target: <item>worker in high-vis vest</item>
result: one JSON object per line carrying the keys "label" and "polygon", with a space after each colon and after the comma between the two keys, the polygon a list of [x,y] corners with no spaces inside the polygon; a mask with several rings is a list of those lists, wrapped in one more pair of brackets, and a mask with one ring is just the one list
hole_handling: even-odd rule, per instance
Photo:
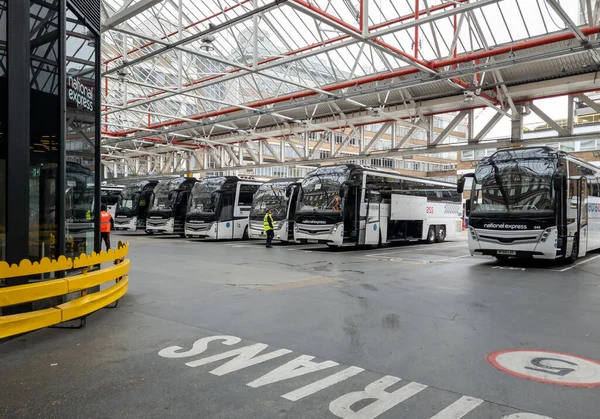
{"label": "worker in high-vis vest", "polygon": [[266,247],[268,248],[272,248],[271,244],[274,237],[273,217],[272,216],[271,211],[270,209],[266,209],[266,213],[264,217],[264,232],[265,230],[267,236],[266,243]]}
{"label": "worker in high-vis vest", "polygon": [[107,210],[107,206],[103,204],[101,207],[100,220],[100,224],[101,240],[105,243],[107,250],[110,250],[110,236],[112,216]]}

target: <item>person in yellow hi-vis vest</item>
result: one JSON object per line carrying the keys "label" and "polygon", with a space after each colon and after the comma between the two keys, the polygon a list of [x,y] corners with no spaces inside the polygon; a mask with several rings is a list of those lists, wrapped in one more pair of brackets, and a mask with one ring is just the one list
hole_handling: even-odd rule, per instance
{"label": "person in yellow hi-vis vest", "polygon": [[271,244],[274,237],[273,216],[272,218],[271,210],[267,207],[266,212],[266,213],[264,217],[264,232],[265,230],[267,236],[266,243],[266,247],[268,248],[272,248]]}

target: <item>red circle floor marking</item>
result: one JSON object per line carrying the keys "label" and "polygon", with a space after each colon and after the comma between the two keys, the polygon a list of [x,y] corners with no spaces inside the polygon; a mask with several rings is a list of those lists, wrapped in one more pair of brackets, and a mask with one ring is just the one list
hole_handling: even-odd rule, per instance
{"label": "red circle floor marking", "polygon": [[[560,352],[529,349],[508,349],[494,352],[486,356],[486,361],[495,368],[506,373],[517,377],[544,383],[566,386],[593,388],[600,385],[600,362],[579,356]],[[538,360],[558,362],[567,368],[556,367],[543,364]],[[537,364],[531,364],[532,360],[537,360]],[[579,381],[570,381],[575,378]],[[570,373],[575,374],[569,378]]]}

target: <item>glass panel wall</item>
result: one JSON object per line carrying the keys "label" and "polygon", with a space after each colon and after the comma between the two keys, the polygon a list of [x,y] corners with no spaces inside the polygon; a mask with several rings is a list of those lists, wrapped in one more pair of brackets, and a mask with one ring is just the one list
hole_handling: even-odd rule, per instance
{"label": "glass panel wall", "polygon": [[98,140],[96,136],[96,50],[98,43],[97,36],[86,27],[81,19],[67,7],[66,16],[66,97],[67,107],[65,148],[66,154],[66,196],[65,209],[66,213],[65,250],[66,257],[95,251],[96,238],[94,226],[96,215],[95,203],[99,193],[96,189],[96,146]]}
{"label": "glass panel wall", "polygon": [[60,78],[59,27],[60,21],[58,0],[31,0],[30,5],[30,159],[29,184],[29,260],[38,260],[44,257],[57,257],[55,242],[57,234],[56,216],[58,175],[61,107],[60,102]]}
{"label": "glass panel wall", "polygon": [[7,0],[0,0],[0,260],[6,260],[6,190],[7,184],[6,180],[7,136],[8,108],[7,75],[6,71],[7,65],[7,27],[8,23]]}

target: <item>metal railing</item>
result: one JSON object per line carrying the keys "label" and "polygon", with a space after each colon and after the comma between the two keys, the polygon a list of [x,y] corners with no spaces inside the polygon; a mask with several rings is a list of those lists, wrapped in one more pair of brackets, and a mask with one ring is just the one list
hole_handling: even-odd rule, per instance
{"label": "metal railing", "polygon": [[[0,315],[0,339],[82,318],[81,326],[85,325],[85,316],[118,301],[127,291],[130,262],[126,257],[129,249],[129,244],[120,242],[115,250],[87,255],[83,254],[73,259],[62,256],[55,260],[44,258],[39,262],[24,260],[19,264],[10,265],[5,262],[0,262],[0,280],[28,276],[39,276],[54,273],[57,277],[60,272],[71,272],[79,269],[77,274],[54,279],[0,288],[0,308],[41,301],[69,295],[77,297],[52,307],[16,314]],[[89,289],[111,282],[115,283],[97,292],[88,293]],[[114,262],[110,267],[96,269],[101,263]]]}

